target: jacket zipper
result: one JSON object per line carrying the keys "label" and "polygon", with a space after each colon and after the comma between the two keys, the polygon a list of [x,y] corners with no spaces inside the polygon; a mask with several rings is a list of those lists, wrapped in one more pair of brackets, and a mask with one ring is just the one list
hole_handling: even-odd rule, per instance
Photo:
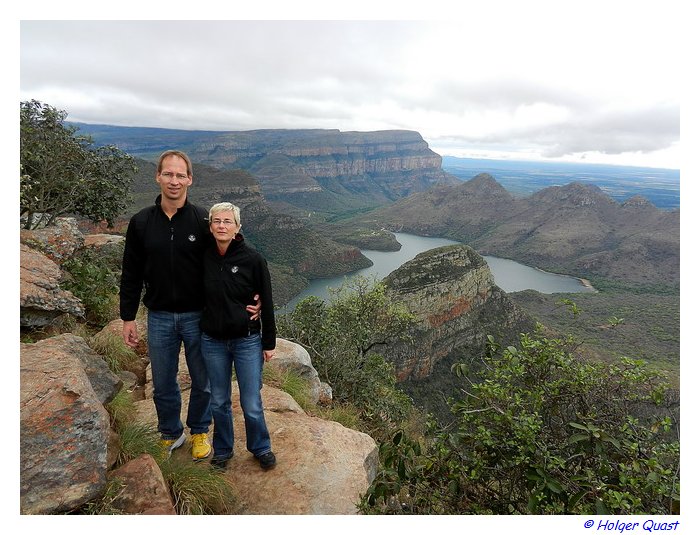
{"label": "jacket zipper", "polygon": [[173,307],[177,310],[177,286],[175,276],[175,264],[174,259],[175,255],[174,232],[174,228],[173,223],[171,218],[170,223],[170,267],[171,281],[173,281],[171,285],[172,291],[172,297]]}

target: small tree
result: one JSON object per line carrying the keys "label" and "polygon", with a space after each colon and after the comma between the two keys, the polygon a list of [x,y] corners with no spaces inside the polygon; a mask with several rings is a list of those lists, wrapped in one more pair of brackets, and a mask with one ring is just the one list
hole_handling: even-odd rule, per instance
{"label": "small tree", "polygon": [[386,422],[398,422],[406,417],[411,406],[409,398],[397,388],[393,366],[385,361],[377,351],[381,347],[406,338],[413,318],[403,305],[391,303],[386,294],[384,285],[363,277],[355,277],[338,289],[333,290],[329,304],[315,297],[307,298],[298,303],[292,312],[280,318],[279,325],[280,336],[296,341],[308,348],[314,365],[322,379],[333,387],[334,400],[343,403],[351,403],[362,410],[366,421],[378,431]]}
{"label": "small tree", "polygon": [[42,221],[35,219],[35,214],[46,214],[46,223],[50,225],[57,216],[69,214],[84,216],[95,222],[105,220],[111,225],[116,217],[127,207],[130,201],[130,187],[137,169],[132,157],[113,146],[93,147],[91,137],[76,135],[77,128],[65,125],[66,112],[45,104],[32,100],[20,103],[20,215],[27,217],[25,228],[34,228]]}

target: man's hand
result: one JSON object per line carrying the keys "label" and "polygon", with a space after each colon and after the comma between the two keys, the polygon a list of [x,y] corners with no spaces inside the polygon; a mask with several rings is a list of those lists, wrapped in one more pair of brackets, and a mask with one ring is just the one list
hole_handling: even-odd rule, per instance
{"label": "man's hand", "polygon": [[257,293],[254,297],[255,305],[249,305],[245,308],[251,315],[250,320],[256,320],[260,318],[260,311],[261,307],[260,298]]}
{"label": "man's hand", "polygon": [[275,355],[275,350],[265,350],[263,351],[264,361],[267,362],[272,359]]}
{"label": "man's hand", "polygon": [[123,321],[123,337],[124,343],[128,346],[135,349],[139,342],[136,323],[135,321]]}

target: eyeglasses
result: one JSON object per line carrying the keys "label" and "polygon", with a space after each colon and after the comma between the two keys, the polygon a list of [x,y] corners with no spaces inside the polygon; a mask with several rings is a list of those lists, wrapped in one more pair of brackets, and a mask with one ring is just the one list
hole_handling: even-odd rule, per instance
{"label": "eyeglasses", "polygon": [[211,222],[212,225],[217,226],[222,224],[227,227],[230,227],[235,225],[236,224],[234,221],[227,219],[222,220],[220,219],[212,219]]}
{"label": "eyeglasses", "polygon": [[168,172],[162,172],[161,171],[160,176],[168,180],[173,180],[171,179],[176,178],[179,180],[186,180],[188,177],[188,175],[180,173],[174,174],[176,173]]}

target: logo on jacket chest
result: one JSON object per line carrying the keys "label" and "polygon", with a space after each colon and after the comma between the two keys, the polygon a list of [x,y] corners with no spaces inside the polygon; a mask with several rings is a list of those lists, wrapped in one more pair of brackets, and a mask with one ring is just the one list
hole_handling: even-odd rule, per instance
{"label": "logo on jacket chest", "polygon": [[232,274],[234,274],[238,272],[239,270],[238,266],[232,266],[230,270]]}
{"label": "logo on jacket chest", "polygon": [[196,240],[196,236],[192,234],[191,233],[188,237],[188,240],[191,242],[195,242]]}

